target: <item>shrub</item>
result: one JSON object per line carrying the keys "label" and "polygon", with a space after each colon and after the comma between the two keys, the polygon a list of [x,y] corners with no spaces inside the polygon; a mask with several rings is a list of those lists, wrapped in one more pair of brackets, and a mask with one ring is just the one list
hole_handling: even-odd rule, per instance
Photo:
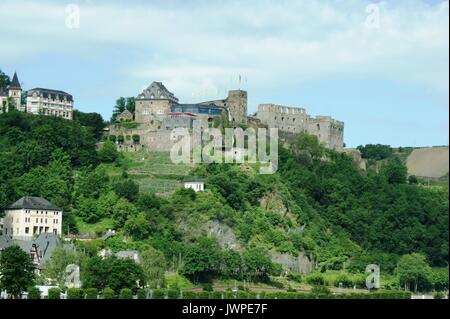
{"label": "shrub", "polygon": [[110,135],[109,137],[109,141],[113,142],[114,144],[116,142],[117,138],[115,135]]}
{"label": "shrub", "polygon": [[82,289],[76,288],[69,288],[67,291],[67,299],[84,299],[83,297],[83,293]]}
{"label": "shrub", "polygon": [[88,299],[97,299],[98,297],[98,289],[94,288],[89,288],[87,289],[86,290],[86,294],[85,298]]}
{"label": "shrub", "polygon": [[102,296],[103,299],[113,299],[115,298],[115,294],[113,290],[111,288],[107,287],[103,289]]}
{"label": "shrub", "polygon": [[34,287],[30,287],[28,290],[28,299],[41,299],[41,293],[39,289],[40,288]]}
{"label": "shrub", "polygon": [[165,299],[166,293],[166,291],[162,289],[154,289],[152,295],[152,299]]}
{"label": "shrub", "polygon": [[180,295],[180,294],[179,290],[172,289],[168,289],[170,290],[167,290],[167,293],[168,299],[178,299]]}
{"label": "shrub", "polygon": [[311,285],[325,285],[325,281],[323,276],[320,274],[316,273],[312,273],[306,277],[306,283],[310,284]]}
{"label": "shrub", "polygon": [[134,144],[139,144],[140,140],[140,136],[135,134],[132,136],[132,137]]}
{"label": "shrub", "polygon": [[328,298],[331,296],[331,292],[329,288],[324,286],[314,286],[311,291],[311,294],[318,299],[323,299]]}
{"label": "shrub", "polygon": [[338,288],[341,283],[344,288],[350,288],[353,286],[353,282],[352,281],[346,274],[342,273],[335,278],[333,285]]}
{"label": "shrub", "polygon": [[296,273],[290,272],[287,276],[288,279],[292,281],[298,282],[302,282],[301,281],[302,276],[298,273]]}
{"label": "shrub", "polygon": [[147,299],[148,290],[146,289],[139,289],[137,292],[137,298],[140,299]]}
{"label": "shrub", "polygon": [[434,295],[434,299],[444,299],[445,296],[443,292],[436,292]]}
{"label": "shrub", "polygon": [[204,283],[202,286],[203,291],[207,291],[210,292],[214,290],[213,287],[212,283]]}
{"label": "shrub", "polygon": [[197,294],[195,292],[189,291],[184,291],[182,294],[182,298],[185,299],[195,299],[197,298]]}
{"label": "shrub", "polygon": [[127,288],[123,288],[123,290],[122,288],[119,295],[119,299],[132,299],[133,297],[133,295],[131,289]]}
{"label": "shrub", "polygon": [[60,289],[55,287],[56,288],[50,288],[48,291],[48,299],[60,299],[60,295],[61,291]]}

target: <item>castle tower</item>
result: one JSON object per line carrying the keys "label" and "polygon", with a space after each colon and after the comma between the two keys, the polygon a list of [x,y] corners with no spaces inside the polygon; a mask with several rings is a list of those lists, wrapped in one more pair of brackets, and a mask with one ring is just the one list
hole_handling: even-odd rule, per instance
{"label": "castle tower", "polygon": [[226,107],[229,111],[230,119],[233,123],[247,123],[247,92],[242,90],[232,90],[228,92],[228,97],[226,103]]}
{"label": "castle tower", "polygon": [[21,101],[22,89],[16,72],[15,72],[11,83],[8,88],[8,94],[10,98],[14,101],[14,105],[16,109],[20,110],[22,109],[21,105]]}

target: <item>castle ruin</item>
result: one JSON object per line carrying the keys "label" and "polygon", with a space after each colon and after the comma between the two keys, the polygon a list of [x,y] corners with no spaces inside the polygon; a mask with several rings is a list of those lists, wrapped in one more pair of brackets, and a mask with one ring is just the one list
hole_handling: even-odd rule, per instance
{"label": "castle ruin", "polygon": [[[228,92],[228,98],[191,104],[180,103],[173,93],[168,90],[161,82],[154,82],[136,97],[135,112],[126,111],[116,117],[116,122],[109,126],[109,136],[122,137],[117,141],[119,150],[130,151],[135,151],[144,149],[152,151],[169,151],[178,139],[172,133],[173,128],[181,128],[192,129],[196,123],[200,123],[201,127],[212,127],[217,121],[226,121],[231,127],[243,124],[263,125],[274,128],[278,128],[280,131],[293,134],[303,132],[317,136],[320,143],[331,149],[341,150],[344,146],[343,139],[344,123],[333,119],[329,116],[318,116],[314,118],[308,115],[303,108],[290,107],[272,104],[260,104],[254,117],[247,115],[247,92],[242,90],[232,90]],[[133,125],[124,125],[123,121],[135,124]]]}

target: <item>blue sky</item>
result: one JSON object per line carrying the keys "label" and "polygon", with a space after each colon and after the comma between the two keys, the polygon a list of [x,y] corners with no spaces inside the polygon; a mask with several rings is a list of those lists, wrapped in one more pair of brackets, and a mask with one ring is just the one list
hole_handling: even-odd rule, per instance
{"label": "blue sky", "polygon": [[[419,146],[448,145],[449,79],[449,1],[425,0],[365,1],[361,0],[195,1],[57,1],[43,0],[39,1],[1,0],[0,5],[0,69],[11,75],[16,70],[24,88],[45,87],[64,90],[74,95],[76,108],[88,112],[98,112],[108,119],[115,101],[120,96],[135,96],[153,81],[161,81],[184,103],[225,97],[225,90],[241,88],[248,90],[250,112],[255,112],[259,103],[274,103],[304,107],[312,115],[330,115],[345,122],[345,143],[349,146],[372,143]],[[77,4],[80,11],[80,28],[67,28],[67,4]],[[367,6],[376,3],[376,9]]]}

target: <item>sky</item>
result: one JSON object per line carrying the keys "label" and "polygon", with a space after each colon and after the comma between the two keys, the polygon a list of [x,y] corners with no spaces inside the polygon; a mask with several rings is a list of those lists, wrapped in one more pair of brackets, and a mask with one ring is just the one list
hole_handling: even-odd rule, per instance
{"label": "sky", "polygon": [[24,90],[40,87],[62,90],[74,95],[76,109],[86,112],[97,112],[109,120],[116,99],[121,96],[136,96],[153,81],[160,81],[185,104],[226,97],[227,90],[240,88],[248,91],[249,113],[256,112],[258,104],[267,103],[304,107],[311,116],[328,115],[345,122],[344,141],[349,148],[363,144],[380,143],[395,146],[421,146],[448,145],[449,127],[449,2],[436,0],[389,0],[385,1],[345,0],[227,0],[109,1],[103,0],[51,1],[0,0],[0,69],[12,77],[16,70]]}

